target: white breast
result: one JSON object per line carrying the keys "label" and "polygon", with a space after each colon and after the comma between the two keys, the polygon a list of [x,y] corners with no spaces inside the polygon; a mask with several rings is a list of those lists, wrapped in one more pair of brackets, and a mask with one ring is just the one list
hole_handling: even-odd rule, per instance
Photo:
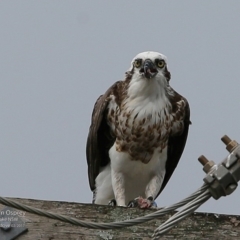
{"label": "white breast", "polygon": [[156,148],[150,162],[147,164],[145,164],[140,161],[134,161],[130,160],[129,155],[124,152],[120,152],[116,151],[116,147],[114,146],[110,149],[109,153],[111,160],[111,167],[114,171],[123,173],[125,190],[126,202],[133,200],[137,196],[148,197],[145,194],[146,188],[152,177],[157,175],[159,176],[157,185],[161,187],[165,174],[165,167],[167,156],[167,146],[161,154]]}

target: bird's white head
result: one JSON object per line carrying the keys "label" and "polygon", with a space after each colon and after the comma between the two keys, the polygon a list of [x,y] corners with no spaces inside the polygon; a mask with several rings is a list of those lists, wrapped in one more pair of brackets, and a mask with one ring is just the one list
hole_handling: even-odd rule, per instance
{"label": "bird's white head", "polygon": [[143,52],[136,55],[133,59],[131,63],[131,68],[130,66],[129,72],[135,77],[139,79],[146,79],[146,80],[150,79],[154,79],[165,80],[169,81],[171,76],[169,70],[168,72],[167,64],[167,60],[166,56],[162,54],[157,52],[147,51],[148,52]]}

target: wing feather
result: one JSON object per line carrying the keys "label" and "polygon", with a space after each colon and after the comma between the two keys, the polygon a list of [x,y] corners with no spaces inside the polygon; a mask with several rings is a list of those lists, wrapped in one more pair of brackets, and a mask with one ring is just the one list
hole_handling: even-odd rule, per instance
{"label": "wing feather", "polygon": [[184,127],[183,132],[179,135],[170,137],[168,143],[168,154],[166,164],[166,171],[162,186],[157,196],[156,197],[160,194],[168,182],[172,175],[176,167],[177,166],[183,152],[186,142],[188,134],[189,126],[191,124],[190,117],[190,109],[187,100],[176,92],[175,93],[174,101],[178,101],[181,99],[185,100],[186,105],[184,111],[185,109]]}
{"label": "wing feather", "polygon": [[92,191],[95,189],[95,180],[98,174],[99,174],[100,168],[106,166],[110,161],[109,157],[108,152],[115,140],[115,137],[111,135],[109,126],[107,123],[106,118],[107,110],[109,102],[109,96],[113,93],[116,86],[118,85],[118,81],[107,90],[105,94],[100,96],[97,100],[94,106],[91,123],[88,136],[86,150],[88,168],[89,184]]}

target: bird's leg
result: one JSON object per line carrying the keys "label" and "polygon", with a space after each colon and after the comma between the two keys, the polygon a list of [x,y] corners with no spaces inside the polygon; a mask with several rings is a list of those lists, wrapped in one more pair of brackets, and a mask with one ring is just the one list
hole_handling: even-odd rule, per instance
{"label": "bird's leg", "polygon": [[120,206],[126,206],[125,197],[125,193],[124,178],[123,174],[119,172],[117,172],[112,169],[111,175],[112,177],[112,185],[116,201],[117,205]]}
{"label": "bird's leg", "polygon": [[160,190],[162,184],[163,178],[163,176],[157,175],[153,176],[152,178],[146,187],[145,192],[145,194],[147,198],[152,197],[154,200]]}
{"label": "bird's leg", "polygon": [[161,188],[162,183],[164,178],[165,173],[164,171],[164,174],[160,174],[153,176],[153,177],[148,184],[145,191],[145,196],[146,194],[147,199],[146,199],[149,204],[150,202],[150,207],[155,206],[155,207],[157,206],[154,200],[158,194]]}
{"label": "bird's leg", "polygon": [[148,184],[146,188],[145,193],[146,198],[140,197],[137,198],[129,202],[128,207],[133,207],[146,208],[157,207],[157,205],[155,201],[154,200],[160,190],[162,184],[163,178],[163,176],[161,175],[155,175]]}

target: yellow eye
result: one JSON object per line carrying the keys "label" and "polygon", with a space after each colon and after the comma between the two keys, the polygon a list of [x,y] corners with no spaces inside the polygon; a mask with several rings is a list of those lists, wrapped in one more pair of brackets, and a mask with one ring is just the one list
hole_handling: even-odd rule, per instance
{"label": "yellow eye", "polygon": [[160,59],[156,60],[157,67],[162,68],[165,66],[165,61],[163,60],[158,60]]}
{"label": "yellow eye", "polygon": [[142,64],[142,60],[141,59],[137,59],[134,61],[134,65],[136,68],[140,68]]}

